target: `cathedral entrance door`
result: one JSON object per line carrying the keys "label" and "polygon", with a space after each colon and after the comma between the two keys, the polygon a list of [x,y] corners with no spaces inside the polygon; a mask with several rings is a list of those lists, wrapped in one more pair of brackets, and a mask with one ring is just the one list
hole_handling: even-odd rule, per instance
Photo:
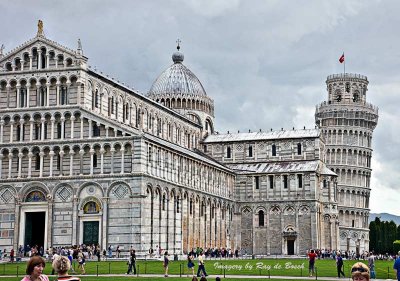
{"label": "cathedral entrance door", "polygon": [[38,245],[39,247],[44,246],[45,230],[45,212],[26,212],[25,222],[25,226],[24,243],[26,245],[35,246],[33,245]]}
{"label": "cathedral entrance door", "polygon": [[97,221],[86,221],[84,222],[83,223],[83,244],[89,245],[94,244],[96,245],[99,244],[99,222]]}
{"label": "cathedral entrance door", "polygon": [[287,254],[290,255],[294,255],[294,244],[295,240],[287,240]]}

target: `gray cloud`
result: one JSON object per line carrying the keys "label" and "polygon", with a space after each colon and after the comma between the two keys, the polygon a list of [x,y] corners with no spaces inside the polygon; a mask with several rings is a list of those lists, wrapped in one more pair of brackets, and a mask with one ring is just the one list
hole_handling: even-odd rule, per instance
{"label": "gray cloud", "polygon": [[366,75],[370,81],[368,101],[380,107],[380,120],[374,135],[373,146],[374,152],[371,206],[373,212],[389,212],[400,215],[397,207],[400,196],[398,187],[400,152],[397,148],[400,140],[398,130],[399,114],[397,108],[399,104],[400,74],[398,70],[400,62],[399,37],[395,36],[400,22],[398,15],[400,3],[394,0],[384,1],[267,1],[213,0],[131,1],[79,0],[61,1],[41,0],[29,5],[24,1],[0,1],[1,18],[0,41],[9,50],[34,36],[36,32],[36,23],[39,18],[44,21],[46,36],[70,48],[76,48],[78,37],[82,40],[84,51],[91,65],[145,93],[159,74],[172,63],[171,56],[175,49],[177,37],[182,40],[182,50],[185,54],[185,63],[201,80],[207,92],[215,101],[217,130],[226,131],[291,128],[314,127],[314,106],[327,98],[325,79],[330,74],[343,72],[342,65],[337,62],[343,50],[346,56],[346,71]]}

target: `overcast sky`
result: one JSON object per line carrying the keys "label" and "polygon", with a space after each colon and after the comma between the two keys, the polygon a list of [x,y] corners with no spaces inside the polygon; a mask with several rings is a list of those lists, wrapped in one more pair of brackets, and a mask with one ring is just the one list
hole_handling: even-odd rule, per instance
{"label": "overcast sky", "polygon": [[400,1],[320,1],[267,1],[233,0],[135,1],[119,0],[102,1],[78,0],[54,1],[2,1],[0,3],[0,45],[4,44],[7,52],[35,36],[37,31],[37,20],[42,18],[46,37],[73,49],[77,48],[77,38],[81,39],[84,52],[91,66],[145,93],[150,89],[152,83],[162,71],[172,64],[171,55],[175,50],[177,37],[181,40],[181,50],[185,56],[184,64],[194,72],[215,104],[216,130],[222,132],[237,131],[303,128],[314,128],[315,105],[327,99],[325,80],[328,75],[343,72],[343,66],[337,61],[344,50],[346,58],[346,72],[357,73],[367,76],[370,82],[366,100],[379,107],[379,121],[373,137],[372,186],[370,206],[372,212],[388,212],[400,216],[400,149],[399,113],[400,97],[400,37],[398,33],[400,24]]}

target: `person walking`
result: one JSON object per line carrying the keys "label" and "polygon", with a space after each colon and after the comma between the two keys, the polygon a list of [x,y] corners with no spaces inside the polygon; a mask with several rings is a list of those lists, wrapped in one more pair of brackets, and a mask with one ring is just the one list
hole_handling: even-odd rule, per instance
{"label": "person walking", "polygon": [[352,267],[351,272],[352,280],[355,281],[369,281],[370,279],[370,272],[368,266],[361,262],[356,262]]}
{"label": "person walking", "polygon": [[343,268],[343,260],[340,253],[336,256],[336,262],[338,278],[340,278],[341,274],[345,279],[345,275],[342,268]]}
{"label": "person walking", "polygon": [[80,281],[80,278],[71,276],[67,273],[71,268],[71,264],[69,259],[67,257],[63,256],[59,256],[58,258],[53,261],[52,265],[53,269],[57,272],[58,275],[56,280],[54,281]]}
{"label": "person walking", "polygon": [[192,276],[196,275],[194,274],[194,270],[194,258],[191,252],[190,254],[189,252],[188,257],[188,264],[187,264],[189,271],[191,268],[192,272]]}
{"label": "person walking", "polygon": [[164,256],[163,265],[165,272],[164,277],[168,277],[168,268],[169,262],[168,253],[169,252],[165,251]]}
{"label": "person walking", "polygon": [[397,278],[398,281],[400,281],[400,251],[398,251],[398,255],[394,263],[393,268],[395,271]]}
{"label": "person walking", "polygon": [[[201,251],[198,257],[198,270],[196,275],[198,276],[196,277],[207,276],[209,275],[207,274],[205,269],[203,251]],[[199,274],[202,273],[202,275]]]}
{"label": "person walking", "polygon": [[130,256],[128,262],[128,266],[129,264],[128,270],[126,274],[128,274],[132,273],[132,269],[133,270],[133,274],[136,274],[136,259],[135,250],[132,250],[130,254]]}
{"label": "person walking", "polygon": [[317,256],[317,255],[313,249],[312,250],[311,248],[310,253],[308,253],[309,265],[309,276],[312,277],[315,272],[315,260]]}
{"label": "person walking", "polygon": [[368,266],[370,270],[370,275],[371,279],[375,279],[376,278],[375,265],[375,257],[373,253],[374,252],[370,252],[368,258]]}

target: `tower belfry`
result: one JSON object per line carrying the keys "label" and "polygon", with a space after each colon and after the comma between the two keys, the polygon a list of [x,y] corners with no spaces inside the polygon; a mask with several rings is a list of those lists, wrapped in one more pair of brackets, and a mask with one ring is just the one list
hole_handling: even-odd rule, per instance
{"label": "tower belfry", "polygon": [[366,76],[357,74],[343,73],[328,76],[326,81],[329,100],[317,105],[315,116],[316,123],[320,128],[325,138],[326,146],[326,165],[338,175],[337,191],[338,197],[340,248],[342,250],[353,250],[358,253],[369,249],[369,234],[368,225],[371,170],[372,142],[372,135],[378,121],[378,108],[367,102],[366,97],[369,82]]}

